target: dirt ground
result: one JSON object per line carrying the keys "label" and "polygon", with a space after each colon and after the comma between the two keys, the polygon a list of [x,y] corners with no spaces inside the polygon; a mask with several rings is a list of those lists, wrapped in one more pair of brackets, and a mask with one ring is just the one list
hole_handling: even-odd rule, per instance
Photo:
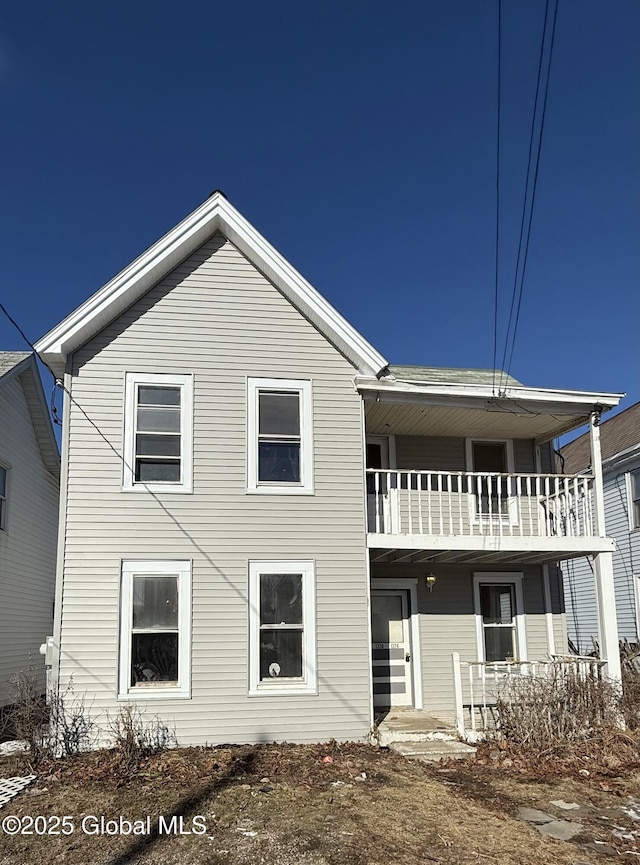
{"label": "dirt ground", "polygon": [[[272,745],[172,750],[147,759],[128,777],[117,771],[115,754],[102,752],[48,764],[37,771],[37,781],[0,810],[0,824],[13,817],[0,833],[0,865],[67,863],[75,865],[117,865],[152,862],[167,865],[373,865],[429,863],[524,865],[572,865],[578,863],[637,862],[640,855],[640,815],[633,806],[640,793],[640,773],[569,773],[569,778],[525,768],[491,751],[480,752],[477,763],[421,764],[366,746],[329,744],[317,746]],[[534,827],[515,818],[521,806],[538,808],[561,819],[578,820],[585,830],[571,842],[543,838]],[[0,778],[26,773],[15,757],[0,761]],[[563,812],[549,802],[560,799],[581,805],[575,812]],[[23,834],[10,835],[17,825]]]}

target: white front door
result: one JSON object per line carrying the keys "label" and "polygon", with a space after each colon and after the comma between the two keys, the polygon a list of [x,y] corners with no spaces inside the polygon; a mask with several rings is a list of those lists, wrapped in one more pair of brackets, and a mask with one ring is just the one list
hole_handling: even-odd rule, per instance
{"label": "white front door", "polygon": [[413,705],[412,673],[408,602],[408,594],[406,590],[373,590],[371,594],[373,699],[374,707],[409,706]]}
{"label": "white front door", "polygon": [[[384,474],[377,475],[367,474],[366,482],[367,488],[367,523],[368,531],[380,533],[390,531],[389,522],[389,494],[387,478]],[[366,469],[384,470],[389,468],[389,438],[384,436],[368,436],[366,442]]]}

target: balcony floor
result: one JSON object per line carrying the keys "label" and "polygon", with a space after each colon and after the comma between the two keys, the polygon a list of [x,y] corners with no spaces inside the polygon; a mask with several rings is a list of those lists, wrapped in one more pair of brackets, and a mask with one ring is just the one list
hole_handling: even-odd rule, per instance
{"label": "balcony floor", "polygon": [[550,538],[499,536],[490,536],[395,535],[379,533],[368,533],[367,544],[370,551],[371,562],[408,563],[433,562],[450,563],[516,564],[521,563],[544,564],[606,552],[613,552],[615,547],[612,539],[595,537],[583,538]]}

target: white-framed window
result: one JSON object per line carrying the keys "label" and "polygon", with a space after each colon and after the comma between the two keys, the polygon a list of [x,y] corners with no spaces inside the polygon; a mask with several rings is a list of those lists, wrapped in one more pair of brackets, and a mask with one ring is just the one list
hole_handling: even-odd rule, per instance
{"label": "white-framed window", "polygon": [[249,563],[249,695],[267,694],[276,695],[299,694],[315,694],[317,689],[315,614],[315,582],[313,561],[254,561]]}
{"label": "white-framed window", "polygon": [[8,470],[5,466],[0,464],[0,531],[5,531],[7,522],[8,485]]}
{"label": "white-framed window", "polygon": [[518,523],[518,507],[514,477],[507,477],[514,474],[514,452],[512,440],[469,439],[465,441],[466,449],[466,463],[469,471],[475,473],[469,480],[469,502],[472,522],[507,522],[513,525]]}
{"label": "white-framed window", "polygon": [[519,572],[495,572],[493,573],[476,573],[473,578],[474,606],[476,625],[478,660],[488,662],[527,661],[523,590],[523,574]]}
{"label": "white-framed window", "polygon": [[145,490],[155,492],[173,492],[192,493],[193,375],[150,374],[146,373],[127,373],[125,383],[124,467],[123,490]]}
{"label": "white-framed window", "polygon": [[191,561],[123,561],[121,579],[120,648],[118,697],[129,699],[189,698],[190,694],[191,606]]}
{"label": "white-framed window", "polygon": [[281,494],[313,494],[313,437],[311,380],[248,378],[248,419],[247,490],[252,493]]}
{"label": "white-framed window", "polygon": [[630,518],[630,529],[640,529],[640,468],[629,473],[629,490],[630,508],[629,512]]}

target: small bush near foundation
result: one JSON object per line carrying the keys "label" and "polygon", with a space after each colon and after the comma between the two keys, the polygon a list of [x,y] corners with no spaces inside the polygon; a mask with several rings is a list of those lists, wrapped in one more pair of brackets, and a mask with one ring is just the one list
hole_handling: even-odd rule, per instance
{"label": "small bush near foundation", "polygon": [[168,748],[176,747],[177,743],[175,732],[160,720],[159,716],[153,716],[150,720],[146,720],[138,708],[130,705],[125,705],[120,710],[115,718],[109,718],[108,725],[117,758],[117,769],[124,774],[129,774],[136,771],[143,760],[159,752]]}
{"label": "small bush near foundation", "polygon": [[496,706],[500,735],[512,745],[531,751],[541,752],[555,749],[560,745],[582,741],[594,735],[597,731],[619,725],[621,720],[620,691],[610,683],[600,678],[597,672],[586,674],[568,664],[560,668],[553,668],[546,675],[513,677],[506,680],[499,688]]}

